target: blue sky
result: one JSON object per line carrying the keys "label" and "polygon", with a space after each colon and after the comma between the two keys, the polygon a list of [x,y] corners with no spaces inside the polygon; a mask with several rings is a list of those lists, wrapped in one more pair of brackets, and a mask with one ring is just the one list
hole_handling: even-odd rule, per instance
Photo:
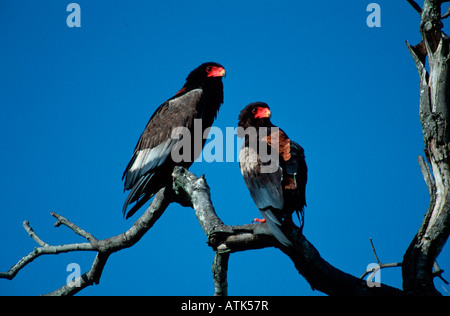
{"label": "blue sky", "polygon": [[[0,1],[0,132],[2,140],[0,190],[3,217],[0,226],[0,271],[6,271],[36,246],[23,229],[22,222],[27,219],[39,235],[50,245],[84,241],[64,227],[54,228],[50,211],[60,213],[100,239],[123,233],[138,217],[125,221],[120,211],[125,198],[121,177],[140,134],[154,110],[181,88],[189,71],[206,61],[216,61],[226,66],[225,100],[215,124],[220,128],[236,126],[238,113],[249,102],[264,101],[271,105],[273,121],[305,148],[309,171],[305,234],[327,261],[346,272],[359,276],[374,259],[369,241],[372,236],[381,261],[399,262],[420,224],[429,202],[428,194],[417,163],[417,156],[424,152],[418,112],[419,97],[417,72],[404,42],[419,43],[419,16],[406,1],[376,1],[381,7],[381,28],[369,28],[366,24],[368,1],[219,1],[78,1],[81,8],[81,28],[69,28],[66,24],[68,1],[21,1]],[[173,204],[145,237],[135,247],[114,254],[109,260],[99,285],[85,289],[80,295],[211,295],[213,291],[211,268],[213,254],[192,210]],[[232,254],[229,266],[229,293],[233,295],[317,295],[298,273],[288,258],[275,248]],[[246,224],[259,214],[242,179],[237,163],[202,163],[193,164],[190,170],[198,175],[205,174],[217,213],[226,224]],[[0,280],[0,295],[36,295],[52,291],[65,283],[68,263],[78,263],[83,273],[89,269],[94,256],[91,252],[41,257],[20,272],[13,281]],[[401,287],[401,269],[382,270],[382,282]],[[450,271],[450,253],[447,245],[438,260],[442,268]],[[442,290],[442,281],[436,280],[437,289]]]}

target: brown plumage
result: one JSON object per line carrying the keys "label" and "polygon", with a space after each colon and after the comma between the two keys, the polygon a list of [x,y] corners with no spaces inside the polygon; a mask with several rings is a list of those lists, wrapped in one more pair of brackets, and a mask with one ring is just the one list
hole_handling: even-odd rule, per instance
{"label": "brown plumage", "polygon": [[[214,62],[201,64],[189,74],[183,87],[171,98],[158,107],[150,119],[138,141],[131,159],[126,168],[123,175],[124,182],[124,191],[131,190],[123,206],[123,213],[129,218],[156,193],[169,183],[173,169],[177,165],[189,168],[200,154],[204,144],[204,139],[194,140],[194,119],[201,119],[202,127],[202,133],[211,126],[223,101],[223,86],[222,79],[225,75],[224,67]],[[179,127],[187,128],[191,135],[191,156],[186,161],[176,162],[172,159],[171,151],[181,140],[177,138],[172,139],[172,132]],[[136,204],[127,212],[128,206],[136,201]],[[194,146],[194,142],[200,142],[201,146]]]}
{"label": "brown plumage", "polygon": [[[256,205],[260,210],[265,220],[255,220],[262,222],[266,221],[274,236],[284,245],[289,247],[292,243],[282,230],[294,224],[292,217],[293,212],[296,212],[303,228],[304,220],[304,207],[306,206],[305,191],[307,179],[307,168],[303,148],[289,138],[285,132],[270,122],[271,113],[268,104],[260,102],[250,104],[243,109],[239,116],[239,124],[246,132],[239,136],[245,136],[245,141],[240,153],[240,168],[245,182]],[[274,165],[269,168],[270,162]]]}

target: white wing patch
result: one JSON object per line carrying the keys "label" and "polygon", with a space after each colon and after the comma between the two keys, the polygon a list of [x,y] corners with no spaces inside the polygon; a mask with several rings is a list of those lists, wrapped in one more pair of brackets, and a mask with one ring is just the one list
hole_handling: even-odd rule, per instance
{"label": "white wing patch", "polygon": [[[202,96],[204,90],[200,89],[194,89],[181,96],[175,98],[167,102],[166,105],[158,115],[150,120],[139,142],[144,141],[142,137],[151,138],[158,137],[159,133],[163,132],[162,137],[167,137],[167,140],[152,148],[147,148],[138,150],[134,153],[132,162],[127,171],[126,170],[125,190],[131,189],[137,182],[140,178],[163,164],[167,159],[171,153],[172,148],[179,139],[172,139],[170,134],[174,128],[185,125],[189,118],[193,118],[196,113],[196,107],[192,106],[186,108],[185,104],[197,104]],[[186,119],[180,119],[176,114],[181,111],[185,112]],[[168,133],[168,135],[164,135],[164,131]],[[138,143],[137,148],[141,148]]]}
{"label": "white wing patch", "polygon": [[136,153],[136,158],[131,166],[128,171],[126,180],[125,187],[129,187],[130,185],[134,184],[136,180],[149,171],[163,164],[171,153],[171,150],[174,144],[178,140],[170,139],[166,141],[153,148],[149,148],[141,150]]}
{"label": "white wing patch", "polygon": [[137,156],[133,164],[130,168],[129,171],[141,170],[145,172],[156,167],[161,165],[166,159],[171,150],[174,140],[170,139],[162,143],[155,147],[150,149],[150,148],[138,151]]}

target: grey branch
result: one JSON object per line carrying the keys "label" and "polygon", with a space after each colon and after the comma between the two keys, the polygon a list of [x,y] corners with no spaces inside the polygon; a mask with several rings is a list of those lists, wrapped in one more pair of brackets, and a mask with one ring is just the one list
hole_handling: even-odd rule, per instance
{"label": "grey branch", "polygon": [[377,254],[372,238],[370,238],[370,241],[373,253],[378,264],[378,267],[371,269],[366,270],[360,278],[360,279],[364,279],[367,275],[371,274],[379,270],[387,268],[400,267],[402,266],[402,263],[391,263],[385,264],[381,263],[381,262]]}
{"label": "grey branch", "polygon": [[88,243],[77,243],[64,245],[52,246],[42,241],[30,226],[28,222],[24,222],[24,227],[28,234],[41,246],[34,249],[31,253],[24,257],[7,272],[0,272],[0,278],[13,279],[20,270],[37,258],[42,255],[51,255],[70,252],[83,251],[94,251],[98,253],[90,270],[81,276],[79,280],[80,287],[72,287],[67,284],[47,295],[56,295],[61,296],[74,294],[88,286],[99,283],[103,268],[111,254],[125,248],[131,247],[138,242],[160,217],[173,199],[168,193],[171,190],[162,189],[156,194],[152,204],[147,210],[132,226],[129,230],[117,236],[102,240],[98,240],[90,234],[60,215],[53,213],[51,215],[57,218],[56,227],[62,225],[66,226],[76,233],[89,241]]}
{"label": "grey branch", "polygon": [[0,278],[3,278],[11,280],[17,275],[17,273],[27,265],[39,257],[43,255],[51,255],[70,252],[77,251],[94,251],[92,244],[88,243],[77,243],[65,245],[52,246],[44,242],[34,231],[27,220],[23,224],[24,228],[33,240],[34,240],[41,246],[36,248],[31,252],[20,260],[19,262],[12,266],[8,272],[0,272]]}
{"label": "grey branch", "polygon": [[166,188],[158,192],[149,208],[133,225],[129,230],[117,236],[102,240],[98,240],[92,235],[62,216],[52,213],[57,220],[56,226],[64,225],[90,242],[87,243],[51,246],[41,240],[27,223],[26,230],[40,246],[23,258],[7,272],[0,274],[2,278],[12,279],[25,266],[41,255],[78,251],[96,251],[97,255],[90,270],[82,275],[78,280],[79,287],[73,287],[68,284],[46,295],[73,295],[88,286],[99,283],[103,268],[111,254],[122,249],[130,247],[139,241],[142,236],[150,229],[163,213],[170,203],[177,202],[183,205],[191,205],[194,209],[199,222],[206,235],[209,244],[216,253],[212,267],[215,295],[228,295],[227,282],[228,261],[231,253],[269,247],[277,247],[291,258],[298,271],[305,277],[312,287],[328,294],[349,295],[353,294],[364,295],[398,295],[402,293],[400,290],[384,285],[380,288],[368,288],[365,282],[358,279],[337,269],[321,258],[318,252],[314,247],[299,231],[294,229],[290,234],[292,239],[298,241],[294,248],[285,248],[278,243],[271,233],[266,224],[250,224],[238,226],[225,225],[216,214],[211,200],[209,188],[204,177],[199,178],[185,169],[177,167],[173,174],[173,188]]}
{"label": "grey branch", "polygon": [[213,263],[212,268],[213,277],[214,283],[214,290],[215,288],[214,296],[228,296],[228,284],[227,280],[228,264],[230,253],[226,252],[224,253],[216,252]]}
{"label": "grey branch", "polygon": [[441,16],[441,19],[445,19],[449,17],[450,15],[450,8],[449,8],[446,13]]}
{"label": "grey branch", "polygon": [[78,284],[78,286],[71,286],[69,283],[56,290],[52,292],[44,295],[47,296],[69,296],[73,295],[77,293],[83,289],[91,285],[98,284],[100,280],[100,277],[103,271],[103,269],[106,264],[108,257],[109,259],[109,253],[97,253],[97,255],[90,270],[75,280],[74,284]]}
{"label": "grey branch", "polygon": [[57,214],[51,211],[51,215],[57,219],[57,222],[53,225],[56,227],[60,227],[58,226],[64,225],[71,229],[72,230],[77,234],[86,239],[92,244],[94,244],[98,242],[98,240],[89,233],[80,228],[62,216]]}
{"label": "grey branch", "polygon": [[436,260],[433,267],[433,276],[436,277],[440,278],[446,285],[449,285],[449,282],[445,279],[442,276],[442,275],[444,272],[445,271],[441,269]]}
{"label": "grey branch", "polygon": [[50,245],[44,242],[34,231],[30,225],[28,221],[24,221],[23,224],[24,229],[25,229],[31,238],[35,241],[42,247],[46,247],[50,246]]}
{"label": "grey branch", "polygon": [[[430,166],[419,156],[419,162],[430,196],[430,203],[421,226],[404,255],[402,264],[403,286],[406,294],[417,295],[440,295],[433,283],[434,276],[433,269],[434,263],[448,239],[450,232],[450,159],[450,121],[449,110],[450,106],[448,96],[450,89],[448,54],[450,47],[450,39],[442,30],[441,4],[448,1],[425,0],[422,11],[420,29],[423,41],[418,45],[408,47],[418,69],[420,78],[420,117],[425,147],[425,155]],[[429,70],[425,70],[425,57],[428,57]]]}
{"label": "grey branch", "polygon": [[226,256],[225,264],[218,261],[225,259],[217,256],[224,253],[229,254],[234,252],[271,247],[278,248],[290,257],[298,271],[310,284],[313,288],[330,295],[401,295],[403,291],[383,284],[380,288],[369,288],[367,283],[334,267],[323,259],[315,248],[301,233],[299,229],[293,228],[289,233],[290,238],[297,241],[293,247],[284,247],[276,241],[266,224],[255,224],[239,226],[227,226],[218,218],[210,199],[209,189],[204,178],[198,178],[190,172],[185,169],[177,167],[174,172],[175,191],[184,191],[183,197],[191,197],[194,208],[198,201],[205,201],[200,210],[196,210],[197,217],[208,238],[209,245],[216,251],[216,256],[213,266],[213,271],[215,275],[216,294],[227,293],[224,268],[229,260]]}

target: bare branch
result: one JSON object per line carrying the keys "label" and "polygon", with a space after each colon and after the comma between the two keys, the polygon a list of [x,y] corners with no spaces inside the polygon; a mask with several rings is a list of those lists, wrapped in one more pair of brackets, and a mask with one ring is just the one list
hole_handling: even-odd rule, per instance
{"label": "bare branch", "polygon": [[46,296],[70,296],[75,294],[79,292],[83,289],[89,286],[100,283],[100,278],[102,273],[110,254],[98,253],[95,259],[91,268],[88,272],[77,278],[74,282],[78,286],[73,286],[69,284],[66,284],[60,288],[50,293],[43,295]]}
{"label": "bare branch", "polygon": [[450,15],[450,8],[449,8],[446,13],[441,16],[441,19],[445,19],[449,17]]}
{"label": "bare branch", "polygon": [[227,278],[228,264],[230,253],[224,253],[216,252],[213,263],[212,268],[214,284],[215,289],[214,296],[228,296],[228,287]]}
{"label": "bare branch", "polygon": [[24,229],[26,230],[30,237],[40,245],[40,246],[45,247],[50,246],[50,245],[44,242],[34,231],[30,225],[28,221],[24,221],[23,224]]}
{"label": "bare branch", "polygon": [[449,285],[449,282],[442,277],[442,275],[444,272],[445,271],[441,269],[436,260],[433,267],[433,270],[434,268],[433,275],[434,277],[438,277],[439,278],[447,285]]}
{"label": "bare branch", "polygon": [[401,267],[402,265],[402,263],[390,263],[386,264],[378,264],[378,267],[366,270],[360,278],[361,280],[363,279],[370,274],[371,274],[377,271],[378,270],[380,270],[388,268]]}
{"label": "bare branch", "polygon": [[272,235],[266,224],[251,224],[239,226],[226,226],[219,218],[215,212],[210,197],[209,189],[204,178],[198,178],[193,174],[182,168],[176,168],[173,175],[174,179],[174,189],[165,188],[158,192],[149,208],[133,225],[129,230],[120,235],[102,240],[95,239],[92,235],[58,214],[51,214],[58,219],[57,226],[64,225],[90,241],[89,243],[54,246],[41,246],[24,258],[6,273],[0,273],[0,277],[11,279],[25,266],[41,255],[75,251],[94,251],[98,253],[90,270],[77,279],[79,287],[74,288],[67,284],[47,295],[72,295],[86,287],[99,282],[103,269],[110,255],[115,252],[134,245],[153,225],[172,201],[182,202],[185,206],[189,199],[211,247],[217,252],[212,268],[214,277],[216,295],[227,295],[227,279],[228,260],[231,253],[235,252],[268,247],[278,247],[291,258],[298,270],[313,287],[327,294],[390,295],[403,293],[399,290],[385,285],[380,288],[368,288],[366,283],[335,268],[321,258],[314,246],[307,241],[300,231],[294,229],[289,233],[292,240],[297,240],[297,244],[288,248],[281,246]]}
{"label": "bare branch", "polygon": [[422,10],[420,6],[413,0],[407,0],[416,11],[420,14],[422,13]]}
{"label": "bare branch", "polygon": [[198,219],[205,233],[209,239],[216,228],[224,226],[223,223],[217,215],[211,201],[209,188],[204,177],[197,178],[197,177],[185,169],[180,167],[176,167],[172,175],[174,180],[175,191],[179,193],[184,191],[187,194]]}
{"label": "bare branch", "polygon": [[[218,218],[210,201],[209,188],[203,178],[198,178],[190,172],[180,167],[176,167],[173,174],[176,183],[180,186],[174,190],[185,190],[185,196],[190,197],[195,210],[198,200],[209,201],[201,206],[201,211],[196,209],[196,215],[207,237],[212,248],[221,253],[225,253],[270,247],[277,247],[290,257],[299,272],[310,284],[313,288],[330,295],[401,295],[403,291],[384,285],[379,288],[369,288],[365,282],[334,267],[324,260],[315,248],[301,233],[299,229],[293,228],[288,234],[291,240],[297,240],[293,247],[283,247],[272,235],[266,224],[257,224],[238,226],[226,226]],[[205,222],[205,218],[212,220]]]}
{"label": "bare branch", "polygon": [[377,262],[381,267],[381,263],[377,255],[373,242],[372,238],[370,238],[370,241],[373,252]]}
{"label": "bare branch", "polygon": [[78,292],[82,289],[90,285],[98,283],[103,270],[104,265],[111,254],[122,249],[130,247],[139,241],[142,236],[147,232],[160,217],[173,199],[173,195],[170,192],[170,190],[162,189],[155,196],[153,202],[147,210],[133,225],[129,230],[117,236],[102,240],[98,240],[90,234],[60,215],[53,213],[51,214],[58,220],[54,226],[65,225],[79,235],[87,239],[90,243],[78,243],[63,245],[51,246],[41,240],[30,226],[28,222],[24,222],[24,228],[28,233],[41,247],[35,248],[33,252],[24,257],[7,272],[0,272],[0,278],[12,280],[17,274],[22,269],[41,255],[51,255],[70,252],[81,251],[96,251],[98,253],[89,272],[82,275],[79,280],[80,287],[74,288],[67,284],[48,295],[72,295]]}
{"label": "bare branch", "polygon": [[[361,280],[365,278],[367,275],[372,274],[379,270],[387,268],[400,267],[402,266],[402,263],[393,263],[383,264],[378,257],[372,238],[370,238],[371,247],[378,265],[378,267],[366,270],[360,278]],[[371,276],[368,278],[372,278],[374,276]]]}
{"label": "bare branch", "polygon": [[90,243],[77,243],[73,244],[54,246],[45,246],[36,248],[30,253],[13,266],[12,266],[8,272],[0,272],[0,278],[12,280],[17,274],[17,273],[27,265],[42,255],[52,255],[70,252],[79,251],[96,251]]}
{"label": "bare branch", "polygon": [[64,217],[53,212],[51,212],[51,215],[57,219],[57,221],[54,225],[55,227],[59,227],[60,225],[64,225],[71,229],[72,230],[77,234],[86,239],[91,243],[93,244],[98,242],[98,240],[90,234],[68,220]]}

